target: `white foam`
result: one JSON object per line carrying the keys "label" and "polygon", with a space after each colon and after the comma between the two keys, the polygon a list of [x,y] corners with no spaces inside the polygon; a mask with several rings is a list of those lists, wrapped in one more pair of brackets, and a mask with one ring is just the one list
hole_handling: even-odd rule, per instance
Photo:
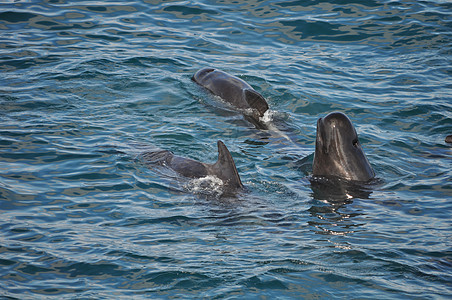
{"label": "white foam", "polygon": [[262,117],[260,117],[260,121],[265,123],[269,123],[273,120],[274,112],[272,110],[268,109],[268,111],[267,109]]}
{"label": "white foam", "polygon": [[278,112],[268,109],[260,119],[260,121],[265,123],[267,127],[270,131],[283,138],[290,142],[291,144],[295,144],[294,143],[289,136],[280,130],[275,126],[273,122],[274,116],[276,116]]}
{"label": "white foam", "polygon": [[186,189],[192,193],[198,194],[219,195],[223,193],[224,182],[216,176],[208,175],[208,176],[200,178],[191,179],[185,186]]}

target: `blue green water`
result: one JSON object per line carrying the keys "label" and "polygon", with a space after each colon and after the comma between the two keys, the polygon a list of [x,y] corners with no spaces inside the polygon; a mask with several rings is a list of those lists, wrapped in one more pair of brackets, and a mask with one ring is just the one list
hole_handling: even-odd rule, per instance
{"label": "blue green water", "polygon": [[[443,141],[452,131],[452,3],[440,0],[408,1],[377,0],[299,1],[150,1],[2,1],[0,12],[0,297],[11,299],[115,299],[146,298],[289,299],[294,298],[433,299],[452,298],[452,147]],[[343,193],[309,182],[317,119],[333,111],[345,112],[355,125],[363,147],[378,177],[374,184],[356,193]],[[146,144],[173,151],[177,154],[210,163],[216,161],[216,142],[220,139],[229,147],[246,190],[235,197],[225,197],[214,187],[201,188],[193,182],[160,169],[149,169],[136,157]],[[244,79],[267,99],[272,111],[271,129],[258,129],[238,112],[220,102],[190,80],[194,72],[209,65]]]}

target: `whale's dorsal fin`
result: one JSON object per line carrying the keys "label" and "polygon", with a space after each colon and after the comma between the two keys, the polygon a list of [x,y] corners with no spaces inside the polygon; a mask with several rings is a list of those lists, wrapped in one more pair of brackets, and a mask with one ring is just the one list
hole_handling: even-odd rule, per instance
{"label": "whale's dorsal fin", "polygon": [[216,175],[226,183],[229,187],[236,188],[243,188],[243,185],[241,181],[233,159],[229,151],[225,145],[222,141],[217,141],[218,151],[218,161],[212,166],[215,171]]}
{"label": "whale's dorsal fin", "polygon": [[269,109],[269,107],[265,99],[260,94],[253,90],[249,89],[245,89],[244,91],[245,95],[245,98],[250,107],[257,110],[262,118],[265,112]]}

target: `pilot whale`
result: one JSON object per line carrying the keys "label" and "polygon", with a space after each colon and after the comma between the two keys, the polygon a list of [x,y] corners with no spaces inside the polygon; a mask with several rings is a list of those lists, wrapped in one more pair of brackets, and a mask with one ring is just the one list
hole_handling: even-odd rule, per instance
{"label": "pilot whale", "polygon": [[192,77],[193,81],[202,86],[214,94],[220,97],[225,101],[235,107],[243,110],[252,109],[252,116],[258,120],[262,117],[269,107],[264,97],[257,92],[247,83],[241,79],[219,70],[212,68],[203,68],[195,73]]}
{"label": "pilot whale", "polygon": [[313,176],[331,176],[354,181],[367,181],[373,178],[375,174],[361,146],[355,129],[351,121],[345,114],[338,112],[333,112],[322,118],[318,119],[315,149],[313,165]]}
{"label": "pilot whale", "polygon": [[229,191],[233,190],[242,189],[243,185],[230,152],[222,141],[217,141],[218,151],[218,160],[213,164],[203,163],[192,159],[174,155],[171,151],[159,149],[154,151],[148,151],[141,154],[142,161],[147,164],[157,164],[162,165],[171,169],[185,177],[192,178],[202,178],[210,175],[222,179],[225,189]]}

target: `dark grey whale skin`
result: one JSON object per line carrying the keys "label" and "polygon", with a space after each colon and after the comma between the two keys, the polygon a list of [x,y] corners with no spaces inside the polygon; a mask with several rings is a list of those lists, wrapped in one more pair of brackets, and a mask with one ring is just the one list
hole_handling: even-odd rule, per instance
{"label": "dark grey whale skin", "polygon": [[236,108],[244,110],[249,109],[253,109],[253,116],[257,119],[263,116],[269,107],[265,99],[247,83],[241,79],[219,70],[212,68],[203,68],[195,73],[191,79],[201,86],[202,86],[214,94],[220,97],[225,101],[229,103]]}
{"label": "dark grey whale skin", "polygon": [[448,135],[447,137],[446,135],[445,142],[448,143],[452,143],[452,135]]}
{"label": "dark grey whale skin", "polygon": [[217,141],[218,151],[218,159],[216,163],[212,164],[203,163],[192,159],[174,155],[171,151],[165,150],[148,151],[141,154],[142,160],[147,164],[160,164],[173,170],[185,177],[192,178],[201,178],[210,175],[215,176],[223,181],[225,189],[228,191],[233,191],[244,188],[230,152],[222,141]]}
{"label": "dark grey whale skin", "polygon": [[333,112],[322,118],[318,119],[316,141],[313,165],[313,176],[330,176],[348,180],[365,182],[375,177],[375,173],[370,164],[359,142],[358,136],[354,127],[351,121],[345,114],[338,112]]}

